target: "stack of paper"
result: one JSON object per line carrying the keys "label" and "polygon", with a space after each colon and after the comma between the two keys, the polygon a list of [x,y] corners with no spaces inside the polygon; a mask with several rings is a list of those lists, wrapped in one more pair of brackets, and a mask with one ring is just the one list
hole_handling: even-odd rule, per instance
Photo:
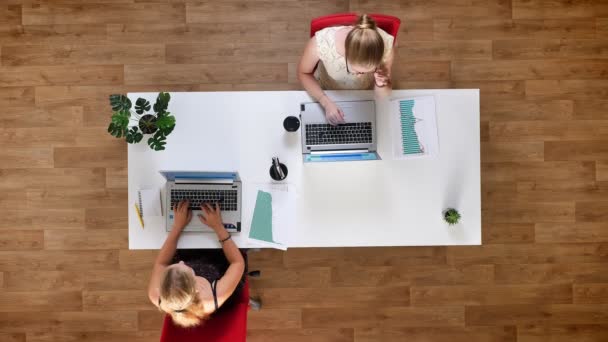
{"label": "stack of paper", "polygon": [[294,225],[296,212],[295,203],[295,193],[289,184],[259,184],[257,193],[256,200],[249,236],[249,244],[286,250],[289,242],[289,233]]}

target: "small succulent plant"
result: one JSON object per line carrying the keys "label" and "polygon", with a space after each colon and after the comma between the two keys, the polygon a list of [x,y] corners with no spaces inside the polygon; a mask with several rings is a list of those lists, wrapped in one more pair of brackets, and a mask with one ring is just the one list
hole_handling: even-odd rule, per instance
{"label": "small succulent plant", "polygon": [[460,213],[455,209],[453,208],[448,208],[444,213],[444,219],[449,225],[453,225],[458,223],[461,217]]}

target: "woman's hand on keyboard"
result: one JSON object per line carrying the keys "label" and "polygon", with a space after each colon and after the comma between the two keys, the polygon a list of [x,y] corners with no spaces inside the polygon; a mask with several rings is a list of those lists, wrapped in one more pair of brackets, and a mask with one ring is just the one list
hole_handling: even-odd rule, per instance
{"label": "woman's hand on keyboard", "polygon": [[345,123],[343,111],[332,101],[325,95],[322,99],[321,103],[324,108],[327,121],[332,125],[337,125],[341,123]]}
{"label": "woman's hand on keyboard", "polygon": [[189,208],[189,200],[181,200],[173,209],[175,217],[174,218],[174,228],[181,230],[189,223],[192,218],[192,212]]}
{"label": "woman's hand on keyboard", "polygon": [[219,229],[223,230],[224,228],[223,221],[221,215],[220,207],[218,203],[215,203],[213,206],[208,203],[204,203],[201,207],[202,212],[203,211],[204,215],[200,215],[198,216],[201,222],[206,225],[212,228],[217,233]]}

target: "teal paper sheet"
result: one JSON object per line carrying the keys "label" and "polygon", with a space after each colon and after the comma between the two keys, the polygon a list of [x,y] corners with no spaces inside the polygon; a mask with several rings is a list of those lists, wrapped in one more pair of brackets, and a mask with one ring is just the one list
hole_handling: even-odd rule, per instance
{"label": "teal paper sheet", "polygon": [[272,229],[272,197],[270,193],[259,190],[257,194],[256,202],[253,215],[251,227],[249,235],[250,238],[274,243]]}
{"label": "teal paper sheet", "polygon": [[399,102],[400,106],[400,112],[402,140],[402,145],[404,154],[417,154],[422,152],[420,146],[419,139],[417,135],[414,127],[416,122],[413,112],[413,108],[415,104],[415,100],[403,100]]}

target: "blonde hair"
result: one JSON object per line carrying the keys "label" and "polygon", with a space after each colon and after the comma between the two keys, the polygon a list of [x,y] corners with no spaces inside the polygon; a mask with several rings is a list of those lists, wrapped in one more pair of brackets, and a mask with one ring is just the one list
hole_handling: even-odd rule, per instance
{"label": "blonde hair", "polygon": [[384,54],[384,42],[379,32],[378,32],[376,23],[372,18],[364,14],[359,17],[355,26],[348,34],[345,41],[345,54],[346,58],[351,65],[356,65],[370,67],[378,67],[382,62]]}
{"label": "blonde hair", "polygon": [[207,317],[204,312],[202,303],[198,295],[195,277],[189,272],[173,267],[168,267],[163,274],[161,280],[159,304],[159,309],[169,314],[177,325],[184,327],[190,327],[198,325]]}

